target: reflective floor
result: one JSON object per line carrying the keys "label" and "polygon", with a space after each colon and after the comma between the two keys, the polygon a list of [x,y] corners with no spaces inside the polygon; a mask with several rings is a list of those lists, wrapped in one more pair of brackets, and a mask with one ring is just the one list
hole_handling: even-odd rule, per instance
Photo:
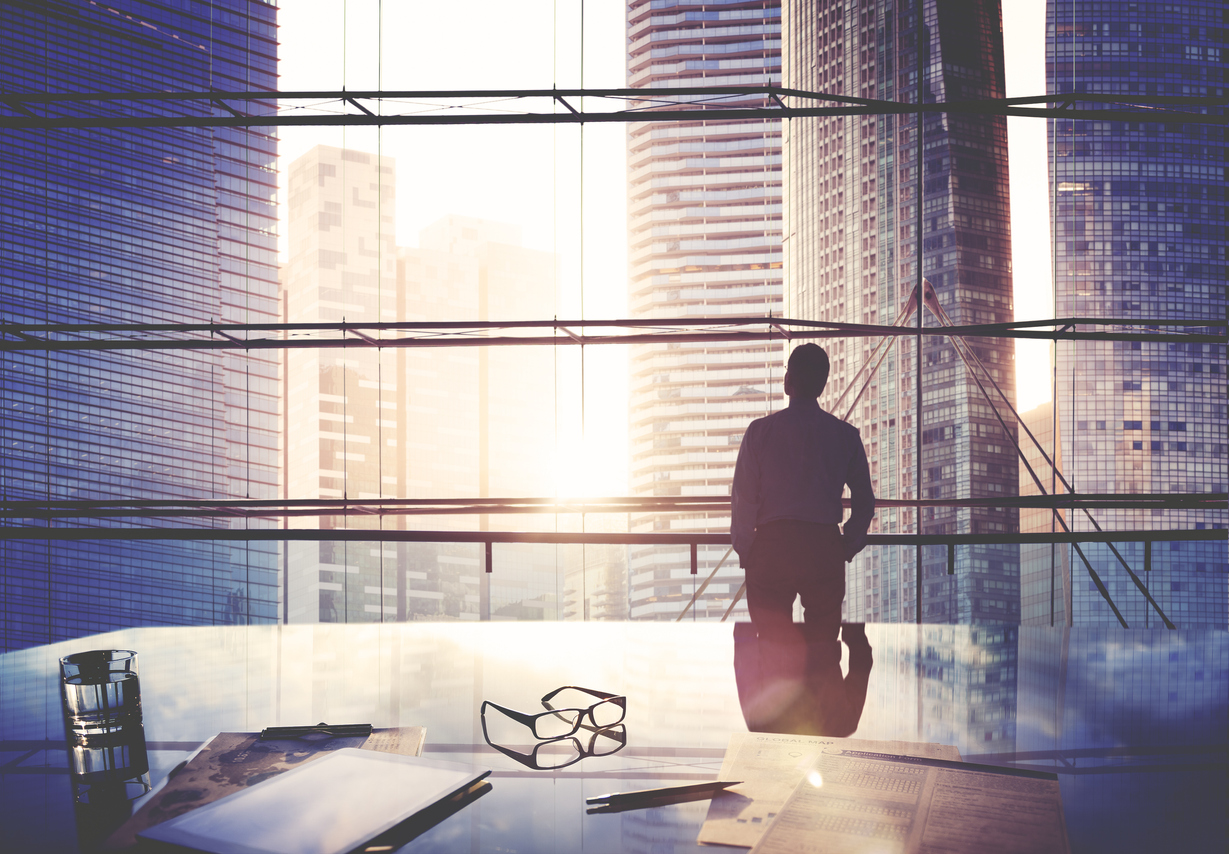
{"label": "reflective floor", "polygon": [[[78,847],[59,704],[57,658],[94,647],[138,650],[145,728],[154,782],[216,732],[322,722],[426,727],[425,756],[492,767],[491,791],[407,845],[405,851],[640,852],[694,851],[706,801],[604,815],[586,815],[585,796],[716,778],[729,736],[765,719],[742,708],[748,698],[745,654],[736,683],[734,627],[727,624],[581,623],[415,623],[386,625],[193,628],[129,630],[0,656],[0,818],[6,851],[75,851]],[[1052,770],[1059,773],[1072,851],[1224,851],[1229,751],[1229,634],[1222,631],[1073,630],[974,626],[869,625],[865,631],[873,656],[854,737],[950,743],[968,760]],[[555,770],[535,770],[508,754],[532,752],[533,738],[503,721],[490,737],[509,751],[497,751],[484,740],[479,710],[484,699],[517,711],[541,712],[543,695],[568,684],[626,696],[625,742]],[[849,649],[841,646],[841,669],[853,683]]]}

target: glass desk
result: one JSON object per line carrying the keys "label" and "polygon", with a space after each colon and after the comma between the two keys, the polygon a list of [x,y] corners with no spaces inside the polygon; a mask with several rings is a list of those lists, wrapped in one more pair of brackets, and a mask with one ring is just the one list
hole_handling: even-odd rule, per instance
{"label": "glass desk", "polygon": [[[407,624],[135,629],[0,655],[0,823],[5,851],[76,851],[77,841],[59,703],[57,658],[94,647],[138,650],[145,726],[154,782],[218,731],[258,731],[268,726],[368,722],[376,726],[426,726],[425,756],[492,767],[492,790],[406,845],[406,852],[661,852],[702,850],[694,841],[708,809],[704,801],[603,815],[586,815],[585,796],[716,779],[731,732],[747,730],[735,682],[733,625],[707,623],[413,623]],[[1073,851],[1225,851],[1229,736],[1229,634],[1222,631],[1144,631],[966,626],[869,625],[866,633],[874,652],[866,699],[855,737],[950,743],[968,760],[1057,771]],[[528,712],[542,711],[541,696],[566,684],[626,694],[626,747],[611,756],[591,756],[558,771],[531,770],[485,744],[478,710],[483,699]]]}

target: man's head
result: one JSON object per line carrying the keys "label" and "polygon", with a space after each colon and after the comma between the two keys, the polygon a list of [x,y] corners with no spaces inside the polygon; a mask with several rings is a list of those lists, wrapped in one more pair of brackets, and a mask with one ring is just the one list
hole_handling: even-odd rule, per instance
{"label": "man's head", "polygon": [[785,380],[785,393],[791,397],[817,398],[825,388],[830,370],[829,357],[824,349],[813,343],[806,343],[794,349],[788,358]]}

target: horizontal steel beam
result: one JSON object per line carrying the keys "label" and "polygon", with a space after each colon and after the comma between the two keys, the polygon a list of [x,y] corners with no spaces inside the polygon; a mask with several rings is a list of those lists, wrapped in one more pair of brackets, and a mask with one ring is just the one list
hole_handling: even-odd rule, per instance
{"label": "horizontal steel beam", "polygon": [[[361,349],[366,348],[629,345],[664,343],[747,342],[863,337],[971,337],[1023,339],[1229,343],[1223,319],[1167,319],[1071,318],[1042,321],[921,328],[828,322],[766,317],[680,319],[669,318],[572,321],[469,322],[419,323],[193,324],[0,324],[0,351]],[[283,335],[336,331],[344,337],[314,338],[241,338],[255,331]],[[165,333],[208,334],[222,338],[133,338],[128,335]],[[125,337],[87,338],[44,338],[37,335],[104,335]],[[419,332],[415,335],[378,338],[371,333]],[[521,335],[490,335],[511,330],[526,330]],[[1127,332],[1112,327],[1144,328],[1144,332]],[[1202,330],[1161,332],[1158,327]],[[1097,326],[1100,331],[1083,331],[1072,327]],[[603,330],[605,334],[585,334],[584,329]]]}
{"label": "horizontal steel beam", "polygon": [[[293,92],[258,91],[43,93],[5,93],[3,102],[14,115],[0,116],[0,129],[58,129],[172,127],[386,126],[409,125],[554,124],[775,120],[842,115],[951,114],[995,115],[1080,120],[1144,121],[1195,124],[1226,124],[1224,97],[1125,97],[1068,94],[914,104],[766,86],[619,89],[431,90],[320,90]],[[35,107],[147,103],[180,104],[201,111],[194,115],[36,115]],[[252,115],[237,114],[226,101],[255,101],[259,109]],[[509,102],[543,100],[542,111],[510,110]],[[609,108],[611,101],[635,105],[626,109],[585,110],[583,98]],[[763,99],[766,106],[747,108],[745,101]],[[799,103],[828,102],[838,106],[795,106]],[[277,112],[284,105],[294,106],[295,113]],[[386,107],[399,112],[384,115]],[[1087,109],[1076,104],[1100,105]]]}
{"label": "horizontal steel beam", "polygon": [[[533,543],[567,545],[593,544],[682,546],[692,544],[730,546],[730,536],[724,533],[652,533],[476,531],[417,531],[378,529],[230,529],[53,527],[49,528],[0,526],[0,540],[73,541],[115,540],[148,541],[326,541],[371,542],[498,543]],[[1229,531],[1222,530],[1116,531],[1059,533],[979,534],[944,535],[934,534],[874,534],[868,536],[868,545],[889,545],[926,546],[955,545],[1085,543],[1224,540],[1229,538]]]}
{"label": "horizontal steel beam", "polygon": [[[172,323],[0,323],[0,333],[12,334],[57,332],[72,333],[202,332],[212,334],[236,334],[244,332],[377,331],[401,331],[464,332],[496,330],[545,328],[563,330],[567,328],[679,328],[752,325],[780,325],[809,328],[897,330],[901,327],[784,318],[769,315],[765,316],[667,317],[557,320],[467,321],[426,321],[251,323],[184,322]],[[1005,331],[1038,327],[1099,326],[1166,327],[1226,327],[1225,318],[1116,318],[1078,316],[944,327],[972,334],[990,335]],[[1055,330],[1044,330],[1048,336]]]}
{"label": "horizontal steel beam", "polygon": [[[728,86],[613,88],[592,88],[377,90],[303,90],[115,91],[51,93],[9,92],[3,94],[3,102],[18,104],[124,101],[148,101],[279,100],[373,100],[386,99],[409,100],[564,98],[613,98],[636,101],[688,97],[778,96],[857,105],[896,104],[888,101],[769,85]],[[1085,93],[1055,93],[1042,95],[968,101],[952,103],[1001,103],[1008,106],[1043,104],[1093,103],[1150,106],[1223,106],[1229,103],[1226,97],[1144,95],[1101,95]],[[926,111],[942,111],[943,103],[922,105]]]}
{"label": "horizontal steel beam", "polygon": [[[309,115],[195,116],[152,117],[146,116],[103,117],[94,116],[41,118],[23,116],[0,117],[0,130],[58,130],[211,127],[356,127],[519,125],[532,124],[559,125],[710,122],[795,119],[863,115],[916,114],[916,106],[908,104],[893,106],[885,104],[868,107],[851,106],[820,108],[726,108],[637,111],[528,113],[370,115],[365,113]],[[1011,117],[1135,122],[1140,121],[1216,125],[1229,124],[1225,115],[1164,111],[1098,110],[1019,108],[997,105],[976,107],[960,104],[928,105],[924,112],[1006,116]]]}
{"label": "horizontal steel beam", "polygon": [[[729,512],[729,496],[691,496],[684,498],[660,497],[627,497],[574,500],[542,498],[516,499],[306,499],[130,500],[34,500],[0,501],[0,519],[136,518],[228,517],[235,518],[286,518],[324,516],[385,517],[424,515],[567,514]],[[919,506],[930,508],[978,508],[1223,510],[1229,495],[1224,493],[1140,494],[1052,494],[1001,498],[929,499],[876,498],[878,508],[910,508]]]}

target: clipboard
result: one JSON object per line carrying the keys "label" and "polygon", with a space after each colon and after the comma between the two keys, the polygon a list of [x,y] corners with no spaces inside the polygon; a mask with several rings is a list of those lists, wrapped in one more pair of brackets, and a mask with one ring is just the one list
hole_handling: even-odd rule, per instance
{"label": "clipboard", "polygon": [[228,797],[139,832],[138,836],[145,841],[216,854],[344,854],[438,803],[466,791],[489,774],[490,770],[454,763],[348,748],[343,748]]}

